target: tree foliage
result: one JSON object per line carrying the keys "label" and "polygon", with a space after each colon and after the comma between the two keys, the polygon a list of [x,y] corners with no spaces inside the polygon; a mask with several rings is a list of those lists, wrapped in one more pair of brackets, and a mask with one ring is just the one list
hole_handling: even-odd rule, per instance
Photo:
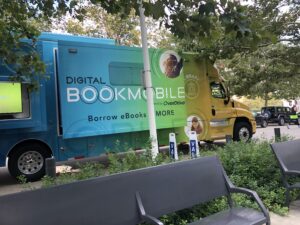
{"label": "tree foliage", "polygon": [[[20,43],[20,39],[25,38],[31,40],[31,45],[34,45],[39,34],[37,23],[50,22],[52,17],[58,17],[68,12],[73,16],[75,15],[79,19],[83,19],[86,12],[84,4],[80,5],[77,0],[47,0],[43,1],[35,0],[28,0],[24,1],[12,0],[10,1],[0,0],[0,5],[1,9],[0,13],[1,17],[0,22],[1,31],[0,40],[0,57],[2,60],[2,64],[15,65],[14,70],[14,79],[21,80],[24,76],[32,78],[39,74],[43,74],[45,69],[43,64],[39,59],[38,54],[34,51],[25,52]],[[203,26],[199,26],[198,20],[201,16],[202,19],[212,14],[216,13],[217,5],[214,1],[208,1],[204,8],[198,1],[182,1],[162,0],[164,1],[144,2],[147,16],[151,15],[154,19],[162,18],[167,27],[180,38],[189,31],[192,37],[199,34],[204,35],[209,32],[209,28],[202,22]],[[95,1],[91,0],[91,3],[100,5],[106,10],[111,13],[119,15],[121,19],[128,18],[133,8],[137,14],[138,5],[136,0],[127,1],[123,0],[116,1],[104,0]],[[112,23],[112,29],[118,29],[114,25],[115,20],[108,20],[108,23]],[[198,19],[191,12],[195,12],[199,17]],[[120,28],[127,27],[123,24]]]}
{"label": "tree foliage", "polygon": [[300,95],[300,85],[299,87],[300,75],[299,71],[300,61],[299,55],[300,49],[300,5],[298,1],[276,0],[256,0],[248,7],[248,11],[251,16],[252,25],[254,30],[262,36],[260,44],[253,47],[252,51],[240,52],[239,54],[235,54],[233,60],[227,62],[227,67],[225,73],[234,93],[238,95],[243,95],[251,97],[260,97],[264,99],[266,104],[272,98],[278,98],[293,99]]}
{"label": "tree foliage", "polygon": [[117,45],[140,46],[140,33],[137,28],[139,24],[139,18],[135,14],[133,8],[130,12],[125,18],[121,18],[120,14],[112,14],[108,13],[101,7],[97,5],[88,4],[85,8],[84,20],[75,19],[69,16],[65,16],[61,21],[63,21],[53,25],[54,29],[58,30],[72,34],[79,35],[85,35],[95,37],[106,38],[110,38],[115,40]]}
{"label": "tree foliage", "polygon": [[233,93],[240,96],[244,95],[252,98],[259,97],[263,98],[267,105],[267,101],[273,98],[278,99],[284,98],[287,99],[294,99],[300,95],[300,54],[299,47],[295,46],[288,46],[281,44],[261,48],[249,55],[244,55],[238,54],[229,64],[223,72],[226,78],[230,83]]}
{"label": "tree foliage", "polygon": [[[228,53],[234,54],[238,51],[245,51],[240,47],[250,42],[254,45],[258,45],[259,39],[251,27],[251,19],[247,14],[247,6],[240,5],[240,1],[222,0],[223,1],[210,0],[203,1],[195,0],[192,1],[188,0],[162,0],[160,1],[144,1],[145,12],[146,16],[150,16],[156,19],[160,19],[161,23],[180,41],[178,48],[189,51],[199,52],[211,57],[214,61],[220,54],[225,55],[224,49]],[[108,4],[100,0],[91,0],[95,4],[100,4],[103,8],[112,13],[118,12],[122,15],[127,15],[130,8],[135,8],[137,14],[139,5],[136,1],[118,1]],[[226,48],[221,49],[220,46],[224,44],[224,37],[226,37]]]}
{"label": "tree foliage", "polygon": [[[156,1],[143,1],[146,16],[157,20],[169,30],[180,42],[179,47],[184,50],[194,51],[213,59],[234,57],[236,53],[251,53],[260,47],[269,45],[285,39],[294,44],[299,44],[299,0],[256,0],[244,5],[242,1],[226,0],[164,0]],[[3,64],[16,64],[14,78],[20,80],[23,76],[34,77],[38,74],[42,74],[45,68],[34,51],[24,52],[20,43],[20,39],[25,38],[31,40],[31,44],[34,45],[40,29],[47,26],[51,20],[67,13],[73,18],[77,18],[78,22],[74,20],[69,22],[68,29],[75,33],[84,33],[86,28],[77,25],[84,19],[92,17],[99,25],[94,29],[87,30],[92,34],[101,36],[101,25],[105,26],[107,33],[112,32],[108,36],[114,37],[122,44],[136,45],[139,41],[136,34],[127,38],[127,30],[131,36],[137,23],[137,18],[139,5],[137,0],[46,0],[42,1],[36,0],[19,1],[15,0],[8,1],[0,0],[0,25],[1,29],[0,40],[0,56]],[[107,14],[99,13],[99,7],[105,10]],[[127,39],[132,41],[126,44]]]}
{"label": "tree foliage", "polygon": [[[35,51],[31,51],[29,47],[19,41],[24,38],[30,40],[29,45],[34,46],[39,33],[39,31],[35,25],[40,21],[46,22],[50,20],[50,18],[59,16],[68,11],[75,13],[81,11],[75,9],[75,1],[64,1],[44,0],[46,1],[32,0],[21,1],[17,0],[0,0],[0,30],[1,28],[0,37],[0,51],[1,65],[14,65],[12,71],[13,79],[16,80],[21,80],[25,77],[30,78],[34,78],[37,74],[41,74],[45,71],[44,64],[40,61],[38,53]],[[34,81],[33,84],[37,84]]]}
{"label": "tree foliage", "polygon": [[[139,16],[137,16],[135,10],[131,9],[130,13],[124,17],[119,13],[113,14],[106,12],[99,4],[95,5],[90,3],[85,6],[85,12],[84,19],[82,20],[75,19],[69,16],[65,16],[63,19],[57,20],[53,23],[52,29],[77,35],[85,35],[94,37],[109,38],[114,39],[117,45],[137,46],[141,46],[141,37]],[[159,21],[155,20],[151,17],[146,17],[146,23],[148,38],[148,46],[158,48],[172,48],[173,43],[175,42],[174,37],[169,30],[166,29],[163,24],[159,25]]]}

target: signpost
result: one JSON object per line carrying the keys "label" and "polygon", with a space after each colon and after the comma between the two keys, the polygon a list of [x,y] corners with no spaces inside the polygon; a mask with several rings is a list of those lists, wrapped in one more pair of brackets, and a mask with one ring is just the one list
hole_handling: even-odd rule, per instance
{"label": "signpost", "polygon": [[150,64],[148,48],[147,43],[147,34],[145,22],[145,18],[143,5],[142,0],[138,0],[139,5],[140,21],[141,31],[142,47],[143,51],[144,69],[144,76],[145,86],[147,98],[147,104],[149,120],[149,127],[150,135],[152,150],[152,156],[154,159],[157,155],[158,153],[158,147],[157,134],[155,117],[154,102],[153,96],[154,97],[152,84],[151,75]]}
{"label": "signpost", "polygon": [[192,159],[195,158],[199,157],[200,156],[199,151],[198,141],[197,137],[197,133],[194,131],[190,131],[189,135],[190,143],[190,154]]}
{"label": "signpost", "polygon": [[178,159],[178,155],[177,146],[175,133],[170,133],[169,136],[169,152],[171,159],[175,160],[176,162]]}

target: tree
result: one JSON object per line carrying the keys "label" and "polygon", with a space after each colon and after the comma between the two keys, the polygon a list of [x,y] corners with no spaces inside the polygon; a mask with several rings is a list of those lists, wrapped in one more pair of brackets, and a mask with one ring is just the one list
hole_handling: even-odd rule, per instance
{"label": "tree", "polygon": [[[217,58],[233,56],[237,52],[242,52],[249,51],[256,48],[259,44],[268,44],[274,35],[270,35],[278,30],[268,29],[265,26],[266,19],[273,18],[274,24],[278,25],[276,16],[280,16],[276,8],[279,4],[283,3],[288,4],[289,0],[272,0],[270,5],[267,0],[256,0],[254,6],[242,5],[240,1],[230,0],[207,0],[203,1],[195,0],[162,0],[158,1],[144,1],[145,15],[161,22],[177,38],[184,40],[181,46],[188,50],[192,50],[204,54],[214,60]],[[33,77],[40,73],[44,68],[36,53],[32,52],[21,54],[16,54],[16,50],[21,49],[19,39],[24,38],[31,39],[33,45],[39,33],[37,28],[32,21],[45,22],[50,21],[52,17],[58,17],[68,12],[73,17],[77,17],[80,21],[84,18],[86,11],[86,2],[100,6],[109,13],[118,15],[123,20],[128,17],[134,8],[135,15],[138,15],[138,1],[134,0],[92,0],[88,1],[70,0],[47,0],[43,1],[35,0],[18,1],[16,0],[8,1],[0,0],[1,14],[0,58],[2,58],[4,63],[18,65],[14,75],[15,79],[21,79],[22,76]],[[298,25],[295,21],[295,16],[292,16],[286,19],[289,25],[282,24],[281,27],[289,28],[279,34],[293,35],[297,38],[300,32],[294,32]],[[268,13],[265,20],[264,13],[260,14],[262,7],[267,7],[273,14]],[[299,7],[295,5],[295,9],[290,11],[295,15],[299,11]],[[283,19],[278,21],[283,23],[287,17],[282,17]],[[257,14],[253,17],[252,12]],[[281,36],[276,33],[275,37]]]}
{"label": "tree", "polygon": [[299,70],[300,60],[299,55],[300,45],[300,4],[295,1],[277,0],[255,0],[248,8],[248,12],[251,17],[251,23],[252,29],[259,34],[261,40],[259,44],[254,46],[254,48],[249,48],[249,51],[240,52],[240,54],[235,54],[233,60],[225,63],[228,66],[223,70],[235,94],[239,95],[243,95],[251,97],[260,96],[265,100],[266,105],[271,98],[293,98],[299,96]]}
{"label": "tree", "polygon": [[278,99],[286,98],[287,99],[293,99],[300,95],[300,51],[299,47],[293,46],[294,47],[281,44],[277,44],[277,45],[261,48],[249,55],[243,55],[239,54],[222,70],[225,77],[229,82],[232,89],[233,93],[240,96],[244,95],[252,98],[259,97],[265,100],[265,105],[267,106],[269,100],[273,98]]}
{"label": "tree", "polygon": [[[253,33],[250,26],[250,18],[247,14],[247,6],[240,5],[240,1],[222,0],[223,1],[210,0],[203,1],[195,0],[180,0],[176,1],[172,0],[163,0],[157,1],[144,2],[145,12],[146,16],[151,16],[155,19],[160,19],[161,23],[177,38],[176,41],[180,40],[178,47],[182,50],[198,52],[201,55],[210,56],[213,61],[221,54],[225,55],[225,51],[233,54],[239,51],[244,51],[244,49],[240,49],[242,45],[250,42],[254,45],[258,44],[259,39],[254,31]],[[131,8],[135,8],[137,12],[139,6],[137,2],[133,0],[129,1],[121,0],[112,2],[108,4],[100,0],[91,0],[95,4],[99,4],[109,12],[114,13],[118,12],[121,15],[126,15]],[[223,41],[226,36],[227,46],[222,49],[220,46],[224,44]]]}
{"label": "tree", "polygon": [[64,21],[53,27],[54,29],[59,30],[72,34],[82,35],[86,35],[94,37],[109,38],[114,39],[118,45],[140,46],[140,34],[138,29],[139,22],[139,18],[135,15],[134,10],[131,10],[130,14],[125,17],[126,18],[121,18],[118,13],[114,15],[107,13],[104,9],[97,5],[87,4],[85,8],[84,20],[75,19],[69,16],[65,16],[61,21]]}
{"label": "tree", "polygon": [[[123,18],[120,13],[114,14],[107,13],[102,7],[98,5],[88,4],[85,9],[84,21],[76,20],[67,16],[60,20],[56,20],[53,24],[52,29],[77,35],[86,35],[94,37],[109,38],[114,39],[118,45],[137,46],[141,45],[140,36],[141,38],[139,23],[139,18],[136,14],[133,8],[128,15]],[[162,48],[171,48],[174,41],[175,41],[173,36],[162,24],[160,25],[158,21],[150,17],[145,19],[148,32],[148,42],[150,47]]]}
{"label": "tree", "polygon": [[[72,9],[73,9],[73,14],[80,13],[80,8],[75,9],[76,4],[75,0],[66,1],[62,1],[46,0],[48,1],[30,0],[23,1],[13,0],[8,1],[4,0],[0,0],[0,26],[1,30],[0,37],[0,54],[1,64],[10,65],[14,65],[13,68],[14,72],[12,78],[15,80],[23,80],[25,77],[34,80],[37,74],[44,74],[45,68],[36,51],[31,51],[29,46],[34,46],[36,42],[36,39],[39,35],[39,30],[37,29],[37,25],[50,20],[48,18],[57,17]],[[24,38],[30,40],[27,45],[19,41]],[[32,87],[36,86],[37,82],[32,82]]]}

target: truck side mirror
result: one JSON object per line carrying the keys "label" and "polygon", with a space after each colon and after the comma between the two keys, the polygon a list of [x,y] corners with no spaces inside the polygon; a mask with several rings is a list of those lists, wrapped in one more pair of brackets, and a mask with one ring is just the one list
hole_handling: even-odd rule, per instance
{"label": "truck side mirror", "polygon": [[230,101],[230,93],[228,87],[226,89],[226,99],[224,100],[224,104],[227,105]]}

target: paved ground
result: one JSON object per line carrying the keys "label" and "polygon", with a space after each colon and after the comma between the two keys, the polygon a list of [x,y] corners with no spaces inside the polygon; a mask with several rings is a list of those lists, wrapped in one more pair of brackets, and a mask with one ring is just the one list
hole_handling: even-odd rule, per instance
{"label": "paved ground", "polygon": [[276,214],[271,213],[271,225],[299,225],[300,223],[300,200],[298,200],[291,203],[289,213],[287,216],[283,217]]}
{"label": "paved ground", "polygon": [[[290,210],[288,216],[283,217],[275,214],[271,214],[271,225],[300,225],[300,200],[291,203]],[[266,139],[270,139],[274,138],[274,128],[280,127],[281,133],[283,135],[293,136],[295,138],[300,138],[300,128],[295,125],[279,127],[280,126],[273,126],[271,125],[266,128],[258,128],[256,134],[252,137],[260,139],[262,138]],[[11,193],[23,191],[26,187],[26,185],[21,185],[9,175],[6,168],[0,168],[0,196],[5,195]],[[30,187],[37,188],[41,186],[41,182],[35,182],[30,184]]]}
{"label": "paved ground", "polygon": [[[300,139],[300,130],[299,126],[295,125],[285,126],[280,126],[270,125],[266,128],[257,128],[256,134],[254,134],[253,138],[256,138],[263,139],[261,138],[268,139],[268,140],[274,138],[274,128],[280,128],[281,132],[281,135],[290,136],[291,136],[297,139]],[[299,223],[300,225],[300,222]]]}
{"label": "paved ground", "polygon": [[[15,179],[10,176],[6,168],[0,168],[0,196],[21,191],[26,190],[26,185],[19,184]],[[41,186],[41,182],[33,182],[35,183],[31,183],[30,186],[35,187],[37,188]]]}

